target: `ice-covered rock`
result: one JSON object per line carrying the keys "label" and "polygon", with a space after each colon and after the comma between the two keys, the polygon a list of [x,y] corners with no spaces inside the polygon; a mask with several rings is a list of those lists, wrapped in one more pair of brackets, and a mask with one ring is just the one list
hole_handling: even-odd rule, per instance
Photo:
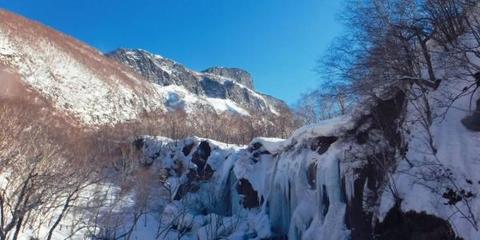
{"label": "ice-covered rock", "polygon": [[[449,219],[453,209],[437,199],[437,205],[430,203],[437,195],[421,184],[416,184],[405,171],[405,166],[408,162],[404,157],[417,153],[408,146],[416,141],[405,137],[404,132],[397,126],[405,126],[409,107],[402,86],[389,91],[389,96],[365,98],[365,103],[349,115],[301,128],[288,139],[256,138],[247,146],[233,146],[196,138],[162,144],[165,140],[145,136],[144,153],[169,172],[168,182],[177,194],[170,204],[183,207],[190,214],[201,217],[208,216],[211,220],[189,229],[188,233],[183,233],[187,240],[206,235],[205,228],[216,233],[215,237],[234,239],[286,238],[291,239],[369,239],[376,235],[379,239],[387,239],[395,232],[400,236],[445,237],[461,236],[467,239],[475,239],[476,233],[472,225],[465,224],[460,216]],[[457,162],[452,168],[458,176],[465,176],[468,163],[458,159],[459,153],[449,153]],[[467,130],[457,129],[456,135],[466,136],[470,145],[477,136]],[[400,225],[392,223],[399,215],[416,225]],[[470,154],[480,153],[476,147],[466,146],[464,155],[470,160]],[[455,120],[447,118],[461,128],[461,116],[454,114]],[[178,237],[179,232],[173,229],[165,239]],[[402,197],[395,200],[392,196],[392,189]],[[477,200],[470,205],[476,212]],[[442,148],[441,155],[448,153],[448,148]],[[230,224],[233,218],[236,224]]]}

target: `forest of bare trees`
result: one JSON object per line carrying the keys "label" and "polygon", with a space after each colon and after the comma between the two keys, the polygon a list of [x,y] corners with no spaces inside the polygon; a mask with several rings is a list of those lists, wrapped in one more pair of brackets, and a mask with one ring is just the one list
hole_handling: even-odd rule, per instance
{"label": "forest of bare trees", "polygon": [[[91,129],[84,128],[73,119],[59,112],[40,98],[26,94],[21,98],[0,98],[0,185],[0,239],[17,239],[25,230],[51,239],[56,229],[61,227],[62,223],[67,215],[89,215],[90,218],[77,221],[67,221],[73,226],[68,226],[73,236],[78,230],[88,234],[98,234],[97,218],[102,214],[103,219],[109,217],[99,211],[107,207],[106,190],[98,186],[115,180],[125,191],[136,188],[138,201],[132,213],[135,218],[142,216],[146,208],[145,201],[151,193],[149,187],[157,178],[143,168],[138,149],[133,144],[136,139],[143,135],[165,136],[175,139],[181,139],[190,136],[198,136],[236,144],[247,144],[253,137],[263,136],[287,137],[295,127],[290,112],[286,110],[273,119],[267,119],[259,114],[248,117],[231,114],[217,114],[210,111],[188,114],[182,111],[151,113],[137,121],[110,126],[103,126]],[[107,173],[113,170],[115,174]]]}
{"label": "forest of bare trees", "polygon": [[298,121],[295,121],[295,115],[288,109],[278,109],[278,115],[274,116],[270,116],[260,113],[252,112],[249,116],[245,116],[233,113],[216,113],[213,111],[197,109],[197,111],[188,113],[183,110],[177,110],[165,112],[156,112],[145,114],[140,120],[127,123],[123,123],[112,127],[116,129],[128,129],[136,136],[144,135],[163,136],[175,139],[181,139],[186,137],[195,136],[212,139],[227,143],[238,144],[247,144],[254,138],[259,136],[270,137],[287,138],[299,125]]}
{"label": "forest of bare trees", "polygon": [[[16,239],[21,236],[21,233],[28,230],[33,232],[48,229],[44,234],[47,239],[51,239],[54,232],[65,216],[80,199],[80,192],[98,180],[99,175],[96,175],[101,167],[96,151],[92,151],[93,147],[91,139],[79,129],[67,123],[67,119],[52,112],[52,108],[39,99],[26,94],[23,99],[0,98],[0,152],[0,239]],[[72,231],[77,230],[74,225]]]}

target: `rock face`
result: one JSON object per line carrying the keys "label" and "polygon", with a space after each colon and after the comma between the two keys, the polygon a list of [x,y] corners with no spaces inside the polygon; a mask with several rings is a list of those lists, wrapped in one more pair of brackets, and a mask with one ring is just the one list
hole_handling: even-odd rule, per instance
{"label": "rock face", "polygon": [[203,93],[198,76],[193,72],[182,65],[173,61],[140,49],[135,49],[131,50],[127,49],[118,49],[104,55],[119,62],[129,67],[149,81],[162,86],[166,86],[174,84],[176,85],[183,86],[188,90],[196,94],[200,94]]}
{"label": "rock face", "polygon": [[175,62],[169,59],[138,49],[118,49],[104,55],[125,65],[141,75],[150,82],[163,86],[175,85],[183,87],[194,94],[211,98],[224,99],[230,100],[250,111],[272,114],[276,113],[278,109],[288,109],[287,105],[281,100],[254,91],[252,76],[244,70],[235,68],[212,67],[201,72],[197,72],[187,68],[181,64]]}
{"label": "rock face", "polygon": [[235,80],[236,82],[241,84],[251,89],[254,89],[253,81],[251,75],[247,72],[244,70],[237,68],[214,67],[213,67],[211,67],[201,72],[225,77],[231,79]]}
{"label": "rock face", "polygon": [[436,239],[443,239],[460,240],[460,237],[456,237],[454,231],[448,221],[423,212],[418,213],[413,211],[402,212],[398,203],[388,212],[383,222],[378,224],[375,228],[375,239],[382,240],[392,240],[415,239],[421,240]]}

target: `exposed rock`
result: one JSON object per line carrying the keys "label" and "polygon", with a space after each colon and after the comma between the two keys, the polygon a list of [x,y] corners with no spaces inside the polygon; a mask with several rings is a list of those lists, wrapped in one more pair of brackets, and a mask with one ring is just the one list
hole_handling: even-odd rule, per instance
{"label": "exposed rock", "polygon": [[333,136],[325,137],[321,136],[316,138],[315,138],[312,144],[311,145],[311,149],[312,151],[316,151],[320,154],[322,154],[326,152],[329,149],[330,145],[334,143],[337,139],[338,138]]}
{"label": "exposed rock", "polygon": [[399,122],[403,121],[403,114],[406,102],[405,99],[406,97],[404,92],[397,88],[396,91],[392,97],[386,100],[378,100],[377,106],[372,109],[372,113],[368,117],[372,118],[372,128],[376,128],[382,131],[384,136],[392,147],[400,147],[401,139],[401,135],[397,126]]}
{"label": "exposed rock", "polygon": [[201,82],[201,84],[202,88],[207,96],[215,98],[220,98],[224,99],[227,98],[227,90],[224,86],[224,84],[209,78],[204,78]]}
{"label": "exposed rock", "polygon": [[327,190],[325,185],[322,185],[322,205],[323,209],[322,212],[323,216],[326,216],[329,209],[330,203]]}
{"label": "exposed rock", "polygon": [[260,157],[262,155],[268,155],[272,154],[270,152],[265,150],[266,151],[258,151],[254,153],[253,152],[253,157],[256,158]]}
{"label": "exposed rock", "polygon": [[191,152],[193,148],[196,145],[193,143],[186,145],[182,148],[182,153],[185,155],[183,156],[188,156]]}
{"label": "exposed rock", "polygon": [[175,84],[176,85],[183,86],[192,93],[198,94],[202,94],[203,91],[198,78],[193,72],[186,68],[184,66],[173,61],[140,49],[118,49],[105,55],[108,57],[126,65],[149,81],[164,86]]}
{"label": "exposed rock", "polygon": [[465,117],[467,118],[462,119],[462,123],[468,130],[479,132],[480,130],[480,97],[476,102],[476,108],[473,112],[472,115]]}
{"label": "exposed rock", "polygon": [[202,71],[204,73],[210,73],[216,75],[217,75],[231,79],[251,89],[254,89],[253,82],[252,78],[250,74],[244,70],[237,68],[214,67],[213,67]]}
{"label": "exposed rock", "polygon": [[288,107],[283,101],[267,95],[253,91],[253,82],[249,73],[244,70],[236,68],[222,68],[218,67],[210,68],[201,72],[197,72],[171,60],[139,49],[118,49],[104,55],[119,62],[132,69],[150,82],[164,86],[173,85],[182,86],[191,93],[212,98],[228,99],[238,104],[248,110],[256,112],[264,112],[268,114],[272,114],[278,110],[288,109]]}
{"label": "exposed rock", "polygon": [[242,203],[245,208],[255,208],[259,206],[260,202],[258,196],[258,192],[253,189],[253,187],[250,182],[246,179],[243,178],[239,180],[236,188],[238,193],[244,196],[243,201]]}
{"label": "exposed rock", "polygon": [[142,150],[144,146],[145,142],[144,144],[144,140],[143,138],[139,138],[135,140],[134,140],[133,144],[137,150]]}
{"label": "exposed rock", "polygon": [[193,182],[188,182],[179,186],[179,188],[176,193],[174,197],[174,200],[179,200],[183,198],[187,193],[192,192],[197,192],[200,188],[200,186]]}
{"label": "exposed rock", "polygon": [[[385,100],[377,99],[377,105],[371,109],[371,113],[364,116],[359,122],[358,127],[362,126],[367,123],[370,127],[366,130],[362,129],[357,132],[353,132],[355,140],[358,144],[365,144],[368,140],[369,133],[375,131],[382,133],[382,138],[388,142],[389,146],[376,155],[367,156],[360,161],[364,161],[363,166],[354,170],[356,178],[353,182],[353,193],[352,198],[347,203],[346,225],[351,231],[352,240],[357,240],[370,239],[373,233],[372,222],[373,213],[368,210],[369,206],[373,206],[377,201],[379,197],[378,193],[385,178],[385,170],[374,163],[379,159],[389,160],[384,164],[395,164],[395,149],[402,148],[401,143],[402,136],[396,127],[398,123],[402,121],[402,115],[405,108],[405,95],[399,88],[390,98]],[[365,188],[373,195],[371,196],[366,196]],[[349,157],[355,158],[353,155]]]}
{"label": "exposed rock", "polygon": [[454,231],[448,222],[444,220],[424,212],[419,213],[414,211],[402,212],[400,208],[400,203],[397,203],[387,214],[383,222],[377,224],[375,228],[375,239],[380,240],[429,240],[433,239],[444,240],[460,240],[461,238],[455,236]]}
{"label": "exposed rock", "polygon": [[262,146],[262,144],[258,142],[253,143],[251,146],[249,146],[248,150],[251,152],[253,152],[261,148]]}
{"label": "exposed rock", "polygon": [[177,176],[181,176],[181,175],[184,171],[184,169],[183,162],[179,160],[174,160],[174,172],[175,172]]}
{"label": "exposed rock", "polygon": [[211,150],[209,143],[206,141],[202,141],[199,145],[197,149],[193,154],[192,157],[192,161],[197,167],[197,171],[198,175],[202,176],[204,173],[204,169],[209,156],[210,156]]}
{"label": "exposed rock", "polygon": [[206,180],[210,179],[213,175],[215,171],[213,169],[209,164],[207,164],[204,171],[204,175],[202,176],[201,177],[202,180]]}
{"label": "exposed rock", "polygon": [[356,140],[358,144],[363,144],[367,143],[369,136],[368,132],[367,131],[363,131],[356,134]]}

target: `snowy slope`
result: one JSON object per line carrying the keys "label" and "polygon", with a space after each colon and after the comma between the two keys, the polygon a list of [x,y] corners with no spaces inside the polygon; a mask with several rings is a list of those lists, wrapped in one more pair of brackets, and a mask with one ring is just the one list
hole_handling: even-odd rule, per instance
{"label": "snowy slope", "polygon": [[212,99],[192,94],[181,87],[164,88],[158,85],[150,83],[121,65],[105,57],[98,51],[82,43],[42,25],[1,10],[0,15],[0,63],[14,70],[21,76],[21,80],[46,98],[54,103],[57,108],[70,114],[85,124],[107,124],[121,122],[137,118],[145,112],[158,111],[163,111],[171,109],[172,101],[188,111],[194,110],[197,105],[204,105],[219,112],[229,111],[245,115],[249,113],[236,103],[223,99]]}
{"label": "snowy slope", "polygon": [[[404,211],[414,210],[418,212],[423,211],[449,221],[455,231],[465,239],[480,239],[480,234],[478,222],[480,218],[480,199],[478,199],[480,180],[480,133],[469,130],[462,124],[462,120],[470,114],[472,105],[480,96],[478,92],[472,94],[471,90],[461,95],[448,109],[444,101],[447,96],[452,96],[462,93],[469,82],[455,81],[444,81],[437,90],[429,93],[429,99],[433,106],[433,115],[437,116],[428,131],[418,120],[418,106],[422,106],[420,101],[410,103],[408,107],[407,123],[405,127],[409,133],[406,138],[410,147],[406,157],[409,161],[403,160],[399,161],[398,166],[390,182],[396,185],[398,193],[403,200],[401,207]],[[472,192],[474,197],[457,203],[453,205],[448,204],[448,199],[443,196],[449,188],[457,192]],[[383,218],[387,212],[394,204],[391,190],[383,194],[378,217]],[[433,150],[429,143],[429,134],[432,134],[433,142]]]}

